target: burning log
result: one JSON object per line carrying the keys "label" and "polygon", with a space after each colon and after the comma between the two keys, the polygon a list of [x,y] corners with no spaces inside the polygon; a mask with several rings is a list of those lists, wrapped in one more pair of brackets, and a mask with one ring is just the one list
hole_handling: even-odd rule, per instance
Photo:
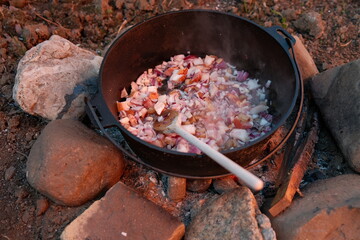
{"label": "burning log", "polygon": [[312,125],[307,135],[303,141],[299,142],[299,146],[296,151],[293,158],[288,161],[284,163],[283,168],[287,170],[286,172],[288,173],[285,178],[274,199],[269,210],[269,212],[272,216],[276,216],[288,207],[291,203],[296,192],[300,192],[298,188],[303,177],[307,169],[308,164],[311,158],[314,151],[314,146],[318,139],[318,134],[319,128],[318,121],[318,117],[316,111],[312,115]]}

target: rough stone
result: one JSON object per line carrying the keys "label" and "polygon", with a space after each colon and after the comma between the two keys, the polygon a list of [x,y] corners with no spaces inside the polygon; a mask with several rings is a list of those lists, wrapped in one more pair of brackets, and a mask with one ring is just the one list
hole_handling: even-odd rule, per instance
{"label": "rough stone", "polygon": [[323,34],[324,33],[325,25],[324,21],[322,19],[320,14],[312,11],[313,12],[308,12],[301,15],[301,16],[298,20],[294,21],[294,26],[299,30],[303,32],[309,33],[312,36],[316,38],[320,38]]}
{"label": "rough stone", "polygon": [[296,36],[294,36],[296,43],[294,46],[294,48],[296,59],[302,78],[306,81],[313,77],[314,76],[319,73],[314,61],[309,52],[308,52],[300,38]]}
{"label": "rough stone", "polygon": [[119,181],[124,169],[124,162],[122,153],[116,148],[108,140],[89,129],[80,122],[75,120],[68,119],[66,120],[55,120],[51,122],[45,127],[33,146],[28,157],[26,172],[27,178],[30,184],[41,193],[55,202],[59,204],[70,206],[78,206],[97,196],[102,191],[109,188]]}
{"label": "rough stone", "polygon": [[198,179],[192,180],[188,179],[186,182],[186,188],[188,191],[197,192],[205,192],[210,186],[212,182],[212,179]]}
{"label": "rough stone", "polygon": [[360,175],[349,174],[347,175],[342,175],[329,179],[317,181],[309,185],[302,190],[304,197],[295,199],[291,206],[284,212],[275,218],[271,219],[272,225],[276,232],[279,240],[301,240],[306,239],[329,240],[329,239],[338,240],[357,239],[360,235]]}
{"label": "rough stone", "polygon": [[153,9],[149,2],[146,0],[141,0],[137,1],[137,7],[140,9],[138,10],[145,11],[151,11]]}
{"label": "rough stone", "polygon": [[9,2],[11,7],[12,6],[13,6],[17,8],[22,8],[26,6],[28,2],[25,0],[10,0]]}
{"label": "rough stone", "polygon": [[154,240],[181,240],[185,231],[185,225],[168,213],[163,209],[150,201],[144,198],[121,182],[117,182],[106,194],[103,198],[95,202],[77,218],[67,226],[61,235],[62,240],[102,239],[113,240],[129,239],[134,240],[141,240],[145,239]]}
{"label": "rough stone", "polygon": [[8,48],[8,52],[10,52],[14,54],[14,55],[18,57],[22,57],[25,53],[27,49],[26,48],[23,42],[19,40],[17,36],[13,36],[15,37],[9,38],[7,40],[9,44]]}
{"label": "rough stone", "polygon": [[262,214],[260,214],[256,216],[256,219],[258,223],[260,229],[264,240],[274,240],[276,239],[276,235],[275,232],[271,226],[271,223],[269,219],[266,215]]}
{"label": "rough stone", "polygon": [[[188,228],[185,236],[185,240],[216,240],[220,239],[224,240],[243,239],[247,240],[276,239],[275,234],[270,225],[265,223],[266,216],[262,215],[258,207],[255,198],[249,189],[245,187],[240,187],[232,191],[225,193],[212,199],[207,203],[204,204],[204,206],[192,220]],[[266,232],[272,232],[274,238],[269,238],[270,234]],[[261,215],[261,217],[258,217],[261,222],[257,222],[257,216]],[[267,234],[264,239],[263,232]],[[258,226],[262,225],[262,229]]]}
{"label": "rough stone", "polygon": [[360,172],[360,127],[359,129],[360,108],[358,103],[360,103],[360,59],[353,62],[328,70],[317,75],[311,80],[311,86],[314,99],[320,110],[324,120],[349,164],[355,171]]}
{"label": "rough stone", "polygon": [[37,199],[36,204],[36,216],[40,216],[40,215],[44,214],[49,207],[49,201],[45,198],[42,197],[42,198]]}
{"label": "rough stone", "polygon": [[82,49],[65,39],[54,34],[49,40],[45,41],[30,49],[20,61],[17,70],[13,92],[13,97],[23,110],[34,115],[38,115],[51,120],[57,119],[78,118],[82,116],[85,112],[85,107],[84,98],[93,95],[97,90],[97,78],[102,58],[89,51]]}
{"label": "rough stone", "polygon": [[234,189],[239,187],[239,186],[232,177],[225,177],[223,178],[215,179],[213,182],[213,187],[216,192],[220,194],[222,194],[222,193],[234,190]]}
{"label": "rough stone", "polygon": [[5,180],[7,180],[7,181],[11,179],[15,174],[15,170],[17,169],[13,166],[11,166],[7,169],[6,170],[4,176]]}
{"label": "rough stone", "polygon": [[10,98],[11,100],[12,92],[12,86],[10,85],[5,85],[1,87],[0,95],[2,92],[2,94],[5,98],[9,100]]}
{"label": "rough stone", "polygon": [[15,195],[16,196],[18,201],[20,201],[24,199],[29,196],[29,192],[25,189],[22,187],[21,187],[17,189],[16,188]]}
{"label": "rough stone", "polygon": [[185,198],[186,194],[186,179],[184,178],[175,177],[169,176],[167,179],[167,195],[171,200],[176,201],[180,201]]}
{"label": "rough stone", "polygon": [[46,40],[49,39],[50,35],[50,31],[48,27],[44,24],[36,24],[34,25],[27,25],[23,28],[22,33],[22,35],[28,47],[31,47],[35,45],[40,41]]}
{"label": "rough stone", "polygon": [[103,16],[109,15],[113,10],[111,6],[110,5],[110,0],[94,0],[94,3],[95,7],[99,13],[100,12]]}
{"label": "rough stone", "polygon": [[288,8],[282,11],[282,13],[283,17],[288,21],[292,21],[296,19],[297,17],[297,11],[294,9],[288,9]]}
{"label": "rough stone", "polygon": [[16,115],[12,117],[8,120],[8,125],[9,129],[11,129],[18,128],[20,124],[21,117],[20,115]]}

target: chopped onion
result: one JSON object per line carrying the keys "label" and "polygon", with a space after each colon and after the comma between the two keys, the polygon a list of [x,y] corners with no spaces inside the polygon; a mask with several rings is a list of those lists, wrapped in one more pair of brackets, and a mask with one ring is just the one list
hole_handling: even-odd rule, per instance
{"label": "chopped onion", "polygon": [[[193,55],[187,56],[180,54],[173,57],[168,62],[164,62],[153,69],[149,69],[140,75],[136,81],[131,83],[131,93],[127,94],[125,87],[121,93],[121,98],[126,98],[125,102],[117,102],[121,124],[133,134],[145,141],[157,146],[184,152],[200,153],[200,150],[190,144],[175,133],[166,134],[154,132],[153,125],[155,120],[160,122],[164,120],[162,114],[165,109],[176,110],[179,114],[177,120],[184,130],[194,135],[217,150],[227,149],[241,146],[263,135],[271,130],[272,115],[268,113],[268,109],[265,89],[270,86],[271,80],[267,81],[265,85],[260,85],[258,80],[250,78],[248,73],[243,70],[239,71],[221,58],[211,55],[201,58]],[[159,95],[158,88],[166,84],[168,94]]]}

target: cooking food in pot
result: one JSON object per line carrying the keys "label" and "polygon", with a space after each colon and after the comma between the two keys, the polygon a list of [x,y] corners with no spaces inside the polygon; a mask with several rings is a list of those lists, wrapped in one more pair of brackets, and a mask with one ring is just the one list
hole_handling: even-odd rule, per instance
{"label": "cooking food in pot", "polygon": [[241,146],[258,138],[271,130],[272,116],[268,111],[268,101],[266,97],[266,89],[272,84],[269,79],[263,87],[257,79],[250,78],[249,74],[242,70],[238,70],[233,66],[217,56],[208,55],[203,58],[197,56],[180,54],[172,57],[170,60],[144,72],[136,81],[131,83],[131,88],[121,90],[121,100],[117,104],[121,124],[130,132],[145,141],[158,146],[182,152],[199,153],[202,152],[175,133],[164,134],[153,129],[154,120],[162,121],[162,113],[167,110],[175,110],[180,114],[179,118],[182,128],[217,150],[225,150]]}

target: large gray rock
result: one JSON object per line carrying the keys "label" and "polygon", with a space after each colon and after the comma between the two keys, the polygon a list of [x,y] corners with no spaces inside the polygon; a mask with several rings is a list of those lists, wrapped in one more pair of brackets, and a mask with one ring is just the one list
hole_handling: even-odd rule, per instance
{"label": "large gray rock", "polygon": [[63,240],[75,240],[94,239],[119,240],[123,239],[136,240],[181,240],[185,231],[185,225],[168,213],[163,209],[150,201],[142,197],[134,191],[126,186],[122,183],[118,181],[106,194],[103,198],[95,202],[85,211],[66,227],[60,238]]}
{"label": "large gray rock", "polygon": [[84,114],[85,110],[84,98],[94,94],[97,90],[97,79],[102,57],[98,56],[87,50],[78,47],[69,41],[57,35],[53,35],[50,39],[41,43],[27,51],[19,63],[13,89],[13,97],[23,110],[34,115],[38,115],[51,120],[65,118],[78,118]]}
{"label": "large gray rock", "polygon": [[225,240],[234,240],[238,239],[245,240],[271,240],[276,239],[275,233],[272,229],[269,219],[259,211],[255,198],[249,189],[245,187],[240,187],[232,191],[225,193],[222,195],[211,200],[207,203],[205,205],[193,219],[187,229],[185,237],[186,240],[216,240],[220,239]]}
{"label": "large gray rock", "polygon": [[108,140],[89,129],[77,120],[66,119],[68,120],[55,120],[49,123],[44,129],[39,137],[34,144],[30,152],[27,163],[26,174],[29,183],[42,194],[59,204],[70,206],[78,206],[94,198],[102,191],[109,188],[119,181],[124,169],[123,155]]}
{"label": "large gray rock", "polygon": [[316,103],[320,110],[324,120],[345,157],[350,165],[355,171],[360,172],[360,109],[359,105],[360,101],[360,59],[353,62],[328,70],[317,75],[312,79],[311,84],[312,92]]}
{"label": "large gray rock", "polygon": [[306,187],[302,192],[305,197],[295,199],[290,207],[284,212],[272,220],[272,225],[276,232],[279,240],[303,240],[307,239],[326,240],[342,240],[359,239],[360,233],[360,175],[350,174],[348,175],[343,175],[328,179],[318,181]]}

